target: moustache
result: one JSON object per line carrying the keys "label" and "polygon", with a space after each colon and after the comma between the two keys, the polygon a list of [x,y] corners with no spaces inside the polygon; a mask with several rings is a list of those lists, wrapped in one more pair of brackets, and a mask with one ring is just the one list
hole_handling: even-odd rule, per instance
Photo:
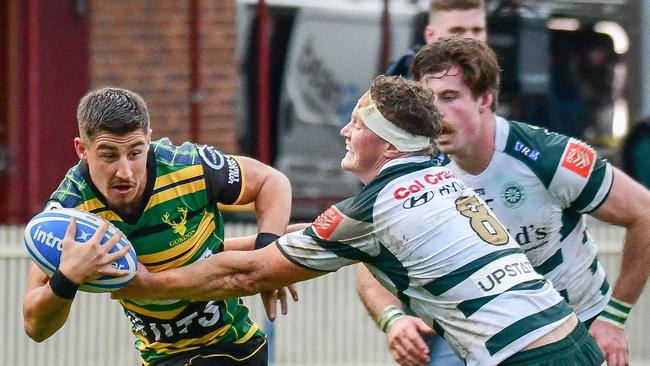
{"label": "moustache", "polygon": [[455,132],[455,131],[452,127],[447,124],[442,124],[441,129],[441,134],[446,134]]}

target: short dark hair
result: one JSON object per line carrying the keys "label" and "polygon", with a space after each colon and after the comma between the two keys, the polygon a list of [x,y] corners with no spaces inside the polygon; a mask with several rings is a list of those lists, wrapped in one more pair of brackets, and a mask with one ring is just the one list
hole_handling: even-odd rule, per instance
{"label": "short dark hair", "polygon": [[492,92],[494,99],[491,110],[495,111],[498,99],[500,76],[500,68],[495,54],[491,48],[481,41],[469,38],[451,37],[449,38],[442,38],[435,42],[424,46],[416,55],[413,61],[412,70],[415,80],[420,81],[423,75],[439,73],[447,71],[453,66],[457,66],[463,74],[463,78],[475,98],[487,92]]}
{"label": "short dark hair", "polygon": [[485,9],[485,5],[483,0],[431,0],[429,8],[429,14],[434,14],[435,12],[444,11],[462,10],[479,9]]}
{"label": "short dark hair", "polygon": [[370,95],[382,115],[398,127],[414,135],[427,137],[434,139],[441,133],[440,115],[434,103],[434,96],[432,92],[418,83],[399,76],[388,76],[380,75],[373,80],[370,89]]}
{"label": "short dark hair", "polygon": [[109,87],[98,89],[88,92],[80,101],[77,110],[77,117],[80,136],[84,139],[91,141],[101,132],[107,132],[118,135],[123,135],[138,130],[148,133],[149,127],[149,116],[146,104],[140,95],[127,89]]}

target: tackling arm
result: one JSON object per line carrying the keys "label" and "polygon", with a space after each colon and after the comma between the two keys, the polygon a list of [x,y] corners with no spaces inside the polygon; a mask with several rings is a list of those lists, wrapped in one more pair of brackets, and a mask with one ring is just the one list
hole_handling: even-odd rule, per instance
{"label": "tackling arm", "polygon": [[149,273],[140,265],[137,274],[128,286],[113,293],[113,298],[146,299],[176,299],[199,300],[216,300],[249,295],[286,286],[293,283],[313,278],[327,273],[313,271],[297,265],[285,258],[276,245],[270,245],[262,249],[253,251],[224,251],[198,262],[193,263],[187,266],[155,273]]}

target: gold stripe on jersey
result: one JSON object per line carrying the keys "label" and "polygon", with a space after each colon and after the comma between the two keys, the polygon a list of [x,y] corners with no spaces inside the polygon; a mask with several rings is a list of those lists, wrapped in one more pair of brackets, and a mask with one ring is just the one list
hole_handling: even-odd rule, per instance
{"label": "gold stripe on jersey", "polygon": [[154,186],[154,190],[158,189],[165,186],[187,179],[203,175],[203,167],[200,165],[194,165],[189,167],[178,170],[161,176],[157,178]]}
{"label": "gold stripe on jersey", "polygon": [[251,338],[252,338],[255,333],[256,333],[258,329],[258,326],[254,321],[251,327],[247,333],[241,338],[237,340],[234,342],[233,343],[237,344],[241,344],[246,342]]}
{"label": "gold stripe on jersey", "polygon": [[237,163],[239,166],[240,171],[241,187],[239,195],[232,205],[237,205],[242,198],[244,194],[245,188],[245,174],[244,167],[239,159],[238,160],[235,156],[231,156]]}
{"label": "gold stripe on jersey", "polygon": [[138,339],[142,342],[141,347],[143,346],[147,348],[154,349],[156,353],[169,355],[188,351],[188,346],[197,345],[203,347],[217,342],[221,336],[228,332],[232,326],[231,324],[227,324],[211,332],[204,335],[200,338],[191,338],[180,340],[177,342],[172,343],[162,342],[158,342],[148,343],[147,339],[142,335],[138,333],[135,334]]}
{"label": "gold stripe on jersey", "polygon": [[[178,246],[165,251],[148,255],[139,256],[138,259],[141,263],[146,265],[148,270],[152,272],[157,272],[182,266],[199,251],[215,229],[216,226],[213,220],[207,219],[204,217],[195,235],[184,243]],[[160,264],[156,264],[182,254],[183,255],[171,261]],[[182,245],[181,251],[176,249]]]}
{"label": "gold stripe on jersey", "polygon": [[148,254],[144,254],[138,255],[138,259],[141,263],[149,265],[161,262],[179,255],[191,249],[191,247],[197,244],[197,237],[200,236],[203,240],[198,243],[199,245],[203,244],[205,231],[212,232],[215,228],[214,213],[206,211],[203,216],[194,234],[184,242],[164,251]]}
{"label": "gold stripe on jersey", "polygon": [[74,208],[84,211],[92,212],[94,210],[104,207],[104,204],[97,198],[93,198],[91,199],[83,202]]}
{"label": "gold stripe on jersey", "polygon": [[157,205],[165,202],[170,200],[177,199],[182,196],[200,191],[206,189],[205,181],[204,179],[200,179],[185,184],[179,185],[155,194],[151,196],[145,210],[148,210]]}
{"label": "gold stripe on jersey", "polygon": [[120,301],[120,304],[125,308],[139,314],[159,319],[165,320],[169,320],[173,319],[179,315],[185,308],[192,304],[187,304],[176,309],[168,310],[149,310],[136,304],[130,303],[124,301]]}

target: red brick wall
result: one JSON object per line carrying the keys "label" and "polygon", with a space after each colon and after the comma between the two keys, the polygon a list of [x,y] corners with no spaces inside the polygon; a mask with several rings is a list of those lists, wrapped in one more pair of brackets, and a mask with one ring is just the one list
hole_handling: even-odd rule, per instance
{"label": "red brick wall", "polygon": [[[90,4],[90,82],[92,88],[111,85],[131,89],[141,94],[148,105],[155,138],[166,136],[177,144],[190,138],[190,80],[191,76],[190,53],[190,0],[118,0],[114,1],[92,0]],[[235,33],[235,0],[200,0],[201,56],[201,87],[203,96],[199,142],[213,145],[226,152],[237,152],[236,125],[233,102],[236,94]]]}

